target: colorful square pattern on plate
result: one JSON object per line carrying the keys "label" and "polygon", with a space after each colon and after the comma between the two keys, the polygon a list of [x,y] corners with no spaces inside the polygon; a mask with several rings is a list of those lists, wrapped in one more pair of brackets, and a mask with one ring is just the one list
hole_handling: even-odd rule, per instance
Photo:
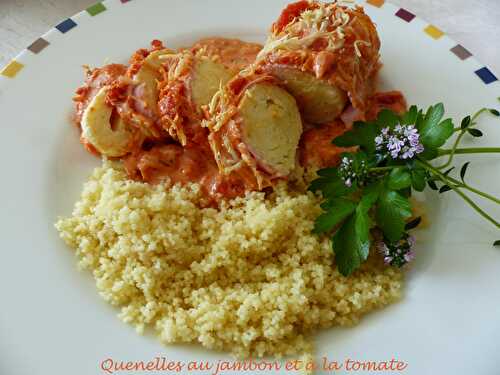
{"label": "colorful square pattern on plate", "polygon": [[[14,59],[0,71],[0,75],[11,78],[14,78],[19,71],[25,66]],[[499,80],[486,66],[475,71],[475,73],[486,85]],[[43,38],[39,38],[30,45],[26,49],[37,54],[51,44]],[[64,34],[78,25],[76,22],[69,17],[54,27]],[[465,60],[473,55],[468,50],[459,44],[449,50],[460,59]],[[445,33],[434,25],[429,25],[422,30],[433,39],[440,39]],[[93,17],[107,10],[105,6],[101,1],[85,9],[87,13]],[[408,23],[417,17],[414,14],[403,8],[400,8],[394,15]],[[366,3],[378,8],[382,8],[386,0],[366,0]],[[127,3],[133,0],[119,0],[123,4]]]}
{"label": "colorful square pattern on plate", "polygon": [[50,43],[44,39],[42,38],[38,38],[38,39],[34,41],[31,45],[27,47],[27,49],[36,54],[37,54],[47,47]]}
{"label": "colorful square pattern on plate", "polygon": [[395,15],[400,18],[407,22],[411,22],[416,16],[410,12],[402,8],[400,8],[396,13]]}
{"label": "colorful square pattern on plate", "polygon": [[87,13],[92,16],[95,16],[107,10],[107,8],[101,3],[97,3],[93,5],[86,9]]}
{"label": "colorful square pattern on plate", "polygon": [[0,75],[2,75],[9,78],[14,78],[18,73],[24,66],[24,65],[14,60],[8,64],[0,71]]}
{"label": "colorful square pattern on plate", "polygon": [[466,48],[459,44],[457,44],[457,45],[450,49],[450,51],[462,60],[464,60],[472,56],[472,52],[471,54]]}
{"label": "colorful square pattern on plate", "polygon": [[70,18],[69,18],[56,25],[55,28],[58,29],[61,33],[65,33],[67,32],[73,28],[77,26],[77,24]]}
{"label": "colorful square pattern on plate", "polygon": [[434,39],[438,39],[442,37],[444,34],[444,32],[438,28],[432,25],[428,25],[423,31]]}
{"label": "colorful square pattern on plate", "polygon": [[486,67],[484,67],[474,72],[479,76],[479,77],[485,84],[489,84],[498,80],[496,76]]}

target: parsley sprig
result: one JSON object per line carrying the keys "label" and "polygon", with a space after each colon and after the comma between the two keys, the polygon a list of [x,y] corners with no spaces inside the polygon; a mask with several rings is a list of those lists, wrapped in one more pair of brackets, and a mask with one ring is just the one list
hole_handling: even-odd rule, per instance
{"label": "parsley sprig", "polygon": [[[323,212],[316,220],[314,231],[319,234],[330,233],[339,271],[346,277],[355,271],[367,258],[375,240],[387,264],[401,267],[412,259],[414,239],[409,232],[420,224],[420,218],[412,218],[411,194],[415,191],[422,192],[428,187],[442,194],[452,190],[456,193],[479,214],[500,229],[500,223],[481,208],[467,195],[471,193],[499,204],[500,199],[473,187],[466,180],[466,174],[471,162],[464,163],[457,178],[450,176],[455,167],[451,167],[455,156],[461,154],[500,153],[500,148],[459,148],[464,136],[481,137],[484,133],[476,127],[478,118],[485,112],[500,118],[500,113],[495,109],[484,108],[462,120],[460,126],[456,127],[451,118],[443,119],[445,113],[443,104],[439,103],[424,111],[413,105],[405,114],[399,115],[389,110],[382,110],[375,121],[354,123],[353,128],[331,142],[340,147],[358,146],[358,152],[344,152],[339,166],[319,170],[317,179],[310,184],[310,191],[321,192],[324,200],[321,205]],[[456,137],[451,148],[441,149],[455,133]],[[440,165],[434,165],[431,161],[446,156],[446,161]]]}

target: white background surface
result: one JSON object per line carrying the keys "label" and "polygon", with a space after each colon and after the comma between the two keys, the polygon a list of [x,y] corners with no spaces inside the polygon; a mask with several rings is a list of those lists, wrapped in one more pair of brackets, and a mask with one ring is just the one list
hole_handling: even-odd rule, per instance
{"label": "white background surface", "polygon": [[[14,80],[0,79],[0,86],[9,95],[0,95],[0,112],[2,116],[0,157],[4,179],[0,187],[1,206],[0,215],[0,375],[106,375],[97,367],[104,358],[148,361],[158,355],[185,361],[231,359],[221,353],[207,352],[197,347],[177,346],[163,347],[151,336],[139,336],[116,318],[116,312],[97,295],[91,275],[76,272],[74,256],[57,236],[52,224],[58,215],[69,213],[87,175],[98,160],[89,156],[80,145],[74,128],[67,125],[73,90],[81,81],[81,64],[97,65],[110,55],[123,62],[135,46],[145,45],[155,33],[168,37],[174,47],[187,44],[207,33],[263,40],[262,31],[287,0],[216,0],[225,7],[224,13],[209,6],[208,0],[148,0],[150,5],[162,11],[152,12],[135,0],[124,7],[116,0],[109,3],[112,10],[92,19],[84,13],[77,21],[80,25],[65,37],[57,31],[47,35],[52,47],[39,55],[27,53],[19,59],[27,68]],[[333,329],[316,335],[316,354],[334,359],[385,360],[397,358],[410,364],[404,375],[499,375],[498,344],[500,340],[500,252],[492,246],[499,232],[475,214],[456,196],[450,193],[439,200],[429,192],[428,214],[434,224],[422,233],[418,256],[407,282],[404,301],[365,317],[356,329]],[[447,38],[434,40],[422,32],[425,23],[417,19],[409,24],[393,16],[395,9],[386,6],[380,10],[372,7],[369,12],[379,24],[384,62],[380,77],[385,89],[402,89],[410,102],[425,106],[445,99],[447,115],[458,119],[482,106],[499,108],[500,82],[484,85],[473,72],[481,66],[473,59],[462,61],[448,51],[455,44]],[[497,156],[476,156],[468,177],[475,186],[496,196],[500,195],[500,164]],[[469,142],[477,146],[498,146],[500,128],[497,120],[486,116],[480,126],[489,136]],[[481,201],[481,206],[495,217],[500,217],[500,206]],[[175,22],[187,13],[191,16],[184,22]],[[7,2],[0,0],[0,15]],[[270,8],[266,15],[260,10]],[[460,158],[457,165],[468,159]]]}
{"label": "white background surface", "polygon": [[[389,0],[395,4],[403,7],[442,29],[453,39],[459,42],[473,53],[477,59],[485,64],[498,75],[500,75],[500,0]],[[62,20],[95,3],[95,0],[0,0],[0,68],[4,65],[21,50],[25,48],[39,36]]]}

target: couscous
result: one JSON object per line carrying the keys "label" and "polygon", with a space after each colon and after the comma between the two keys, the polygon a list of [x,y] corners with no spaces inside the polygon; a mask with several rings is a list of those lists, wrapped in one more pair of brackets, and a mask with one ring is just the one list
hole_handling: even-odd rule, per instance
{"label": "couscous", "polygon": [[61,219],[55,224],[61,236],[75,251],[81,268],[93,273],[100,296],[120,309],[119,317],[141,332],[149,325],[154,328],[163,343],[197,342],[207,348],[230,351],[238,357],[273,355],[290,355],[310,350],[309,335],[320,328],[355,325],[362,315],[399,299],[402,292],[402,271],[386,266],[376,254],[350,277],[341,276],[335,266],[330,238],[311,234],[314,221],[319,212],[318,197],[306,191],[303,183],[279,184],[273,193],[253,192],[222,204],[219,209],[198,207],[201,193],[198,185],[179,186],[153,185],[129,180],[120,163],[105,161],[102,167],[96,169],[87,183],[71,217]]}

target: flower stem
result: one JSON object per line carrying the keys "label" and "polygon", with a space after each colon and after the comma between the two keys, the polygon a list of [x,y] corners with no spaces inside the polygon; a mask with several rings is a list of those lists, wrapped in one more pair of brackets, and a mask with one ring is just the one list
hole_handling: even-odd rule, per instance
{"label": "flower stem", "polygon": [[458,153],[456,151],[463,137],[467,132],[468,128],[471,128],[476,125],[475,120],[483,113],[489,111],[489,109],[485,107],[477,111],[471,118],[470,123],[468,127],[464,129],[454,128],[454,132],[459,132],[459,133],[451,150],[445,155],[449,155],[447,162],[443,165],[436,168],[441,170],[448,167],[452,163],[454,155]]}
{"label": "flower stem", "polygon": [[[444,183],[450,186],[451,189],[458,194],[458,195],[484,218],[490,222],[498,228],[500,228],[500,223],[498,222],[483,210],[474,202],[466,195],[460,190],[460,187],[467,188],[464,186],[458,186],[453,184],[449,184],[449,182],[457,181],[444,175],[437,169],[428,163],[418,159],[417,163],[424,168],[436,176]],[[474,192],[478,192],[477,190]]]}
{"label": "flower stem", "polygon": [[472,207],[482,216],[487,220],[489,221],[498,228],[500,228],[500,223],[498,222],[490,216],[484,211],[475,203],[472,200],[456,187],[450,186],[453,190],[454,191],[460,196]]}
{"label": "flower stem", "polygon": [[447,180],[453,183],[458,187],[460,187],[468,190],[476,194],[492,201],[498,204],[500,204],[500,199],[497,198],[481,191],[472,187],[453,178],[448,176],[444,176],[448,179]]}
{"label": "flower stem", "polygon": [[439,169],[443,169],[448,167],[452,162],[453,158],[460,143],[462,139],[466,132],[465,128],[464,130],[462,130],[456,139],[456,140],[452,148],[449,153],[448,161],[444,164],[441,166],[435,168]]}
{"label": "flower stem", "polygon": [[483,148],[458,148],[453,151],[452,149],[439,149],[438,152],[438,156],[450,155],[452,153],[456,155],[459,154],[466,154],[487,153],[500,153],[500,147],[485,147]]}
{"label": "flower stem", "polygon": [[483,113],[487,111],[489,111],[489,109],[485,107],[479,110],[473,115],[471,119],[471,123],[475,122],[473,121],[475,120]]}

